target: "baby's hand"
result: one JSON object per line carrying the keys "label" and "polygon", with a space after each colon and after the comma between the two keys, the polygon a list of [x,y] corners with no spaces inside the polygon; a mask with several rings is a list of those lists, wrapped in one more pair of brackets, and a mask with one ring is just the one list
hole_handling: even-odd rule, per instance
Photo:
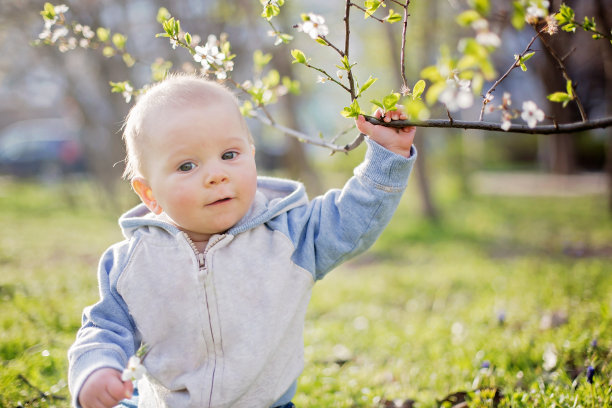
{"label": "baby's hand", "polygon": [[131,397],[133,390],[133,386],[131,381],[123,382],[121,379],[121,372],[111,368],[103,368],[93,372],[86,380],[79,394],[79,403],[84,408],[110,408],[116,406],[121,400]]}
{"label": "baby's hand", "polygon": [[[367,121],[361,114],[356,120],[357,128],[363,133],[369,136],[373,140],[390,151],[408,158],[410,155],[411,148],[416,130],[414,126],[399,128],[386,127],[381,125],[374,125]],[[385,122],[389,122],[392,120],[405,120],[407,117],[398,105],[398,110],[386,112],[383,119],[383,113],[381,109],[377,110],[374,115],[377,119],[381,119]]]}

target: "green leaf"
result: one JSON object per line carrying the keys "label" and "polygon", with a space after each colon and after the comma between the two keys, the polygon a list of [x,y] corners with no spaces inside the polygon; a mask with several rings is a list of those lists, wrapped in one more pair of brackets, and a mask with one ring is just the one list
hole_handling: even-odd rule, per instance
{"label": "green leaf", "polygon": [[158,10],[157,14],[156,19],[159,24],[163,24],[166,21],[171,18],[171,15],[169,11],[164,7],[160,7]]}
{"label": "green leaf", "polygon": [[482,17],[477,11],[473,10],[468,10],[459,14],[456,18],[456,22],[460,25],[465,27],[466,26],[470,26],[473,22],[478,20],[482,18]]}
{"label": "green leaf", "polygon": [[556,92],[554,93],[547,96],[547,97],[550,101],[555,102],[562,103],[563,107],[566,107],[569,102],[575,99],[574,98],[573,96],[563,92]]}
{"label": "green leaf", "polygon": [[187,34],[186,32],[184,36],[185,42],[189,45],[191,45],[192,39],[192,38],[191,34],[187,32]]}
{"label": "green leaf", "polygon": [[327,41],[320,37],[317,37],[315,41],[325,46],[329,45],[329,43]]}
{"label": "green leaf", "polygon": [[364,91],[368,89],[375,81],[376,83],[377,78],[372,78],[372,76],[370,76],[368,80],[359,88],[358,94],[357,96],[361,95]]}
{"label": "green leaf", "polygon": [[253,54],[253,59],[256,71],[260,71],[270,62],[273,57],[272,54],[268,53],[264,54],[261,50],[256,50]]}
{"label": "green leaf", "polygon": [[571,80],[567,80],[566,84],[566,88],[567,94],[573,98],[573,91],[572,82]]}
{"label": "green leaf", "polygon": [[266,87],[270,88],[274,87],[280,83],[280,76],[279,72],[275,69],[271,69],[268,73],[262,80],[263,83]]}
{"label": "green leaf", "polygon": [[345,118],[357,117],[361,114],[361,110],[357,101],[358,100],[354,100],[349,107],[344,107],[342,111],[341,112],[342,116],[347,117]]}
{"label": "green leaf", "polygon": [[109,41],[110,35],[110,30],[106,28],[102,27],[98,27],[96,31],[96,34],[98,38],[101,42],[105,42]]}
{"label": "green leaf", "polygon": [[40,13],[42,17],[46,20],[52,20],[54,19],[56,15],[54,7],[51,3],[47,2],[43,5],[43,9]]}
{"label": "green leaf", "polygon": [[382,102],[375,100],[370,100],[371,103],[375,105],[384,110],[384,104],[383,106]]}
{"label": "green leaf", "polygon": [[528,60],[531,58],[535,55],[535,52],[530,52],[522,56],[522,58],[521,58],[523,62],[527,61]]}
{"label": "green leaf", "polygon": [[124,49],[127,41],[127,37],[124,35],[119,33],[115,33],[112,37],[112,42],[115,46],[117,49],[122,50]]}
{"label": "green leaf", "polygon": [[426,120],[430,118],[430,112],[424,102],[420,100],[410,99],[404,102],[404,110],[408,118],[408,119],[422,121]]}
{"label": "green leaf", "polygon": [[428,105],[430,106],[434,105],[437,101],[440,94],[446,87],[446,83],[445,79],[440,81],[436,82],[430,86],[426,94],[426,98],[425,98]]}
{"label": "green leaf", "polygon": [[425,89],[426,85],[425,81],[421,79],[414,86],[412,92],[412,99],[415,100],[421,99],[421,95],[422,95]]}
{"label": "green leaf", "polygon": [[387,21],[392,24],[403,20],[403,16],[397,13],[392,9],[390,9],[389,12],[388,16],[384,19]]}
{"label": "green leaf", "polygon": [[297,49],[293,49],[291,52],[291,56],[292,55],[294,59],[292,62],[293,63],[299,63],[306,64],[307,60],[305,55],[301,50]]}
{"label": "green leaf", "polygon": [[103,49],[103,55],[108,58],[115,56],[116,50],[109,46],[105,46]]}
{"label": "green leaf", "polygon": [[489,13],[490,8],[490,4],[489,0],[470,0],[470,4],[474,7],[479,14],[485,16]]}
{"label": "green leaf", "polygon": [[287,88],[289,92],[297,96],[300,92],[300,82],[297,80],[291,80],[288,76],[284,76],[282,79],[282,83],[285,88]]}
{"label": "green leaf", "polygon": [[365,11],[364,18],[366,19],[375,13],[378,8],[379,8],[381,4],[381,0],[366,0],[364,6],[365,4]]}
{"label": "green leaf", "polygon": [[253,104],[249,101],[244,101],[244,102],[240,108],[239,108],[242,115],[246,117],[252,117],[254,116],[253,111]]}
{"label": "green leaf", "polygon": [[128,68],[132,67],[136,62],[132,55],[128,53],[124,53],[122,56],[122,58],[125,64]]}
{"label": "green leaf", "polygon": [[121,93],[125,91],[126,87],[127,81],[119,82],[114,82],[110,81],[109,84],[111,87],[111,93]]}
{"label": "green leaf", "polygon": [[389,111],[397,109],[396,105],[400,98],[400,94],[398,93],[392,93],[390,94],[385,96],[382,101],[385,111]]}

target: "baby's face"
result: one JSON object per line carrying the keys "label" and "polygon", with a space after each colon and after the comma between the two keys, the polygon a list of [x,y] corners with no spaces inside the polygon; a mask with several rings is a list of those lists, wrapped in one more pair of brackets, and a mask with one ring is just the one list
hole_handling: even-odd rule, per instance
{"label": "baby's face", "polygon": [[141,150],[144,177],[151,190],[153,198],[173,223],[197,241],[205,241],[213,234],[223,232],[237,223],[248,211],[254,199],[257,179],[254,151],[243,121],[236,109],[227,102],[222,102],[203,108],[172,109],[154,118],[146,125],[147,143]]}

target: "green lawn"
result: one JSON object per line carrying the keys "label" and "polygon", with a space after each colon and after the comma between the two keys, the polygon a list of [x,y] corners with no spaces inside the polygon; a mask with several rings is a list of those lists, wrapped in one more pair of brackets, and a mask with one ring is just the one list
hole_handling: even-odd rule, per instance
{"label": "green lawn", "polygon": [[[473,196],[461,199],[441,195],[442,220],[435,225],[421,219],[412,189],[407,193],[391,225],[372,250],[333,272],[315,287],[305,331],[306,365],[294,403],[299,407],[392,407],[392,401],[416,400],[415,407],[453,406],[447,399],[467,397],[469,407],[612,407],[612,220],[603,197],[565,198],[510,198]],[[35,406],[68,406],[66,351],[79,327],[81,310],[97,298],[95,276],[97,259],[106,247],[121,237],[114,212],[102,209],[94,191],[87,185],[47,188],[1,182],[0,195],[0,407]],[[592,385],[587,381],[586,367],[595,367]],[[41,398],[41,391],[63,399]]]}

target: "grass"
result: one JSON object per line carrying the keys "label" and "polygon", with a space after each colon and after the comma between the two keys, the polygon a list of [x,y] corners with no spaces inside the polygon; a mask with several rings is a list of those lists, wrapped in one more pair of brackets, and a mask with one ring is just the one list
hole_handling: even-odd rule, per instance
{"label": "grass", "polygon": [[[563,198],[511,198],[474,196],[465,198],[439,193],[443,219],[435,225],[420,218],[414,191],[408,192],[388,229],[371,251],[337,269],[315,287],[305,330],[306,366],[294,401],[298,407],[391,407],[412,399],[417,407],[451,406],[466,399],[469,407],[612,407],[612,223],[603,197]],[[68,189],[4,183],[0,189],[0,406],[69,407],[66,352],[80,324],[81,308],[96,301],[96,263],[103,249],[120,238],[115,213],[99,208],[89,185],[73,185]],[[596,368],[592,384],[585,379],[587,366]]]}

